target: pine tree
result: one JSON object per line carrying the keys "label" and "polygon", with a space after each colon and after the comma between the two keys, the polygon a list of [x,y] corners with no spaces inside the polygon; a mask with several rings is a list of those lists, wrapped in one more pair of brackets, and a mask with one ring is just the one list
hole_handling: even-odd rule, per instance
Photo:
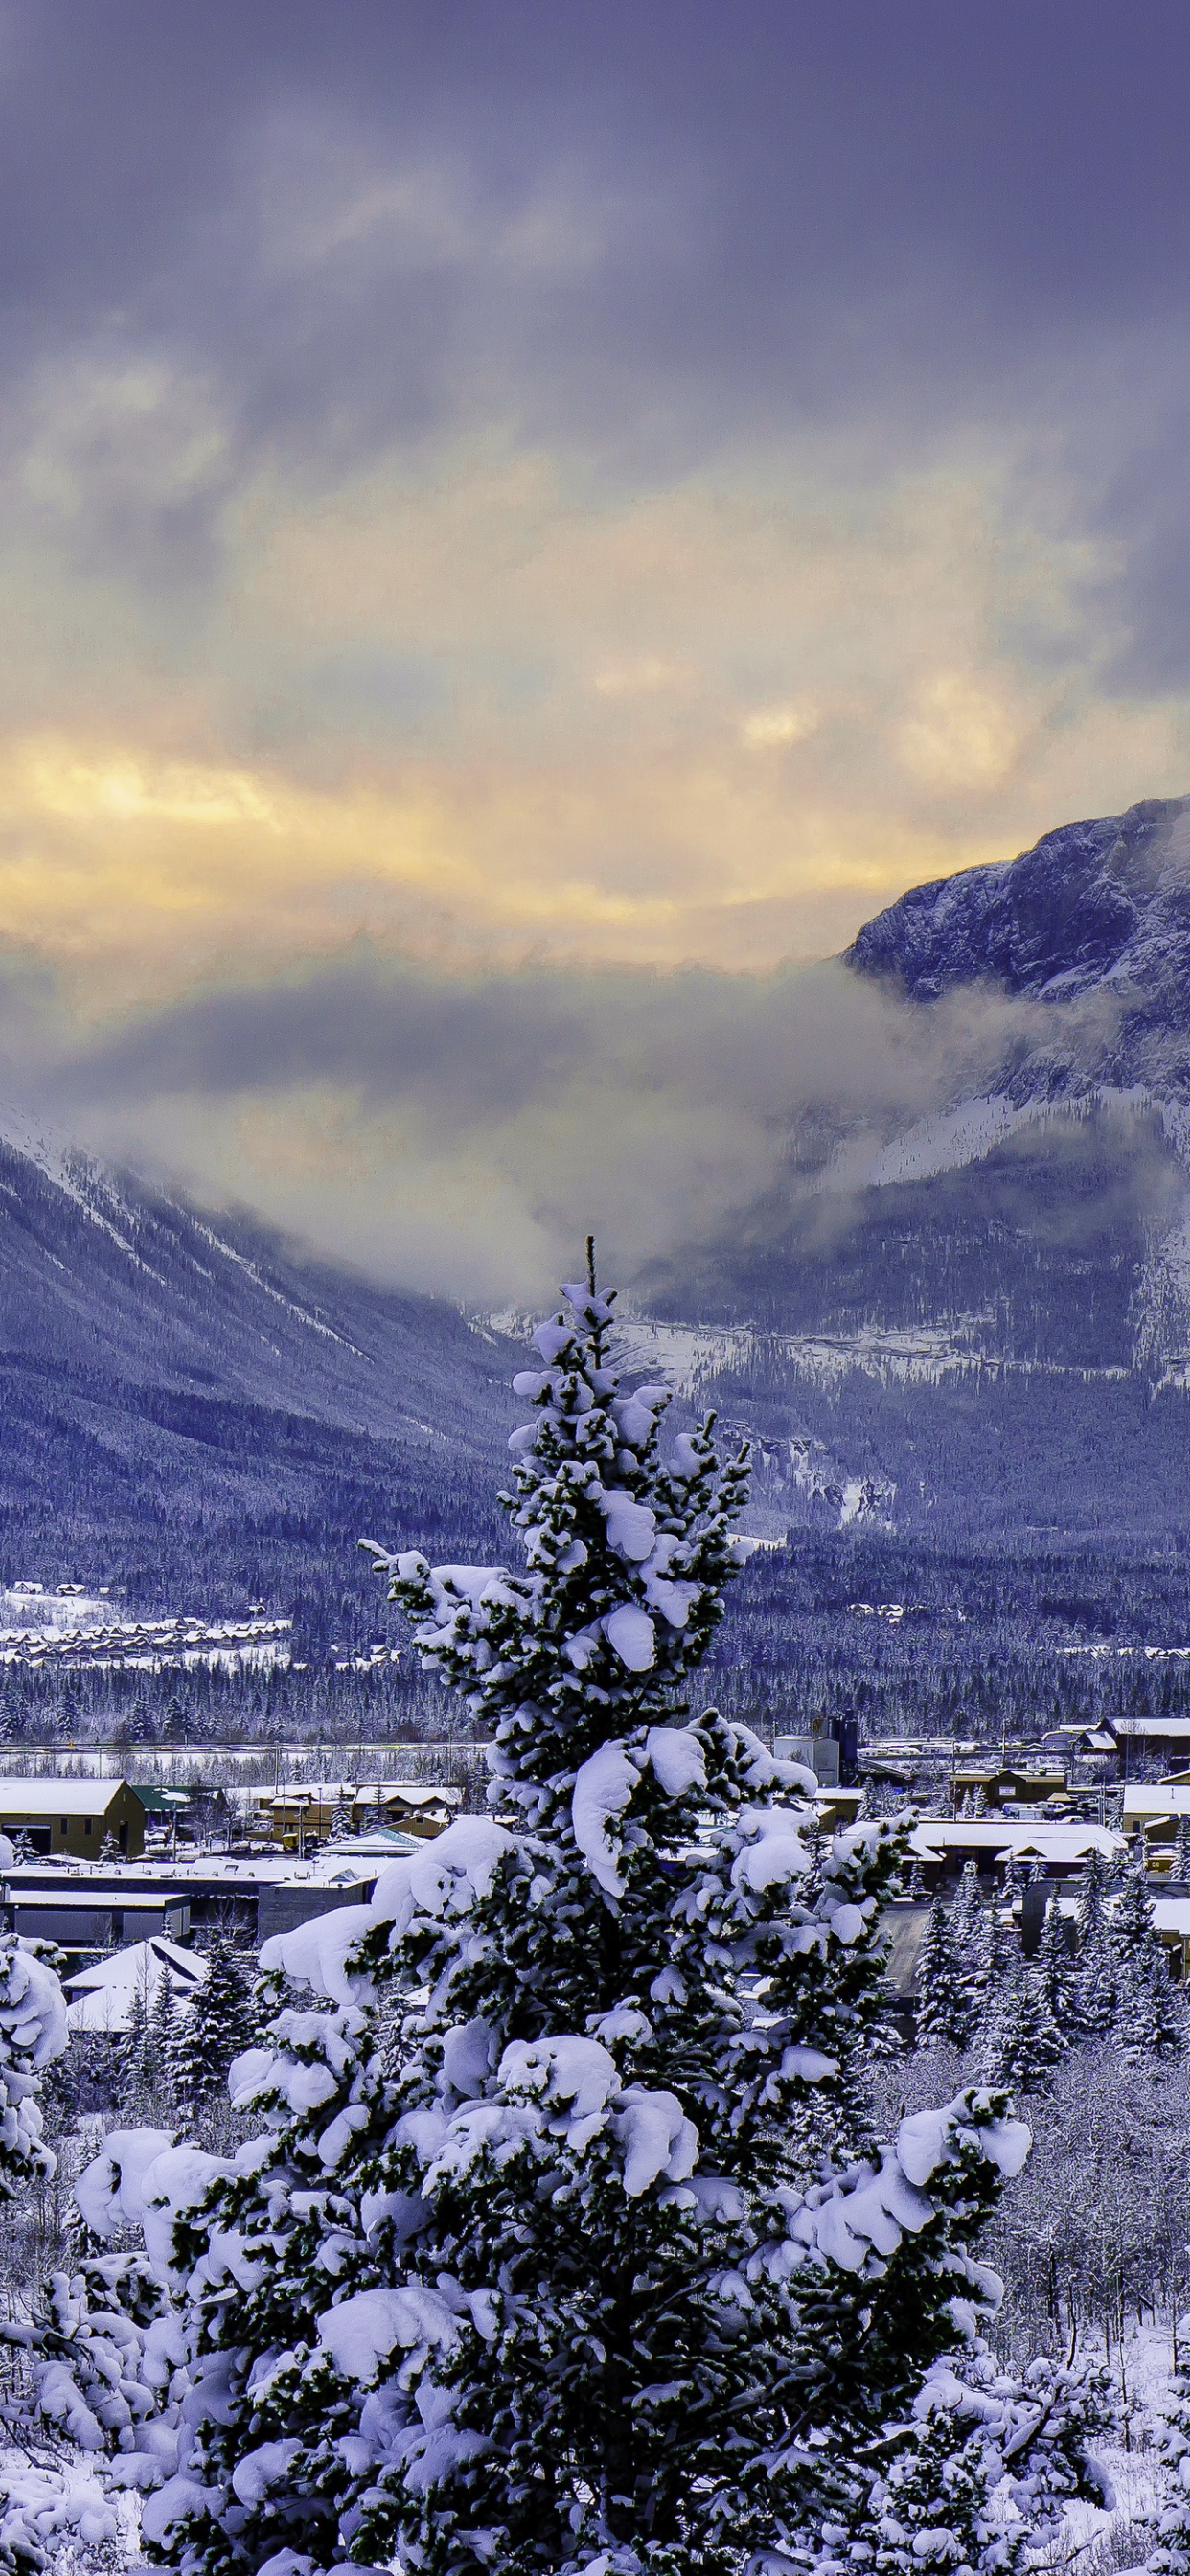
{"label": "pine tree", "polygon": [[163,1967],[147,2015],[145,2059],[152,2101],[157,2109],[172,2115],[177,2101],[177,2053],[181,2031],[181,2017],[174,1981],[168,1967]]}
{"label": "pine tree", "polygon": [[967,2043],[971,2022],[971,1999],[967,1968],[954,1943],[949,1913],[939,1896],[932,1905],[922,1935],[916,1962],[917,1999],[915,2032],[917,2048],[948,2047],[961,2050]]}
{"label": "pine tree", "polygon": [[1172,1874],[1175,1880],[1184,1884],[1190,1881],[1190,1813],[1182,1813],[1178,1819],[1172,1861]]}
{"label": "pine tree", "polygon": [[1098,1846],[1093,1846],[1088,1855],[1079,1884],[1075,1918],[1079,1948],[1083,1952],[1101,1938],[1106,1938],[1108,1921],[1107,1897],[1108,1879],[1105,1862]]}
{"label": "pine tree", "polygon": [[1048,1908],[1036,1957],[1036,1969],[1050,2017],[1067,2045],[1077,2033],[1076,2002],[1077,1972],[1067,1933],[1067,1921],[1056,1897]]}
{"label": "pine tree", "polygon": [[1190,2375],[1179,2373],[1173,2378],[1165,2407],[1158,2478],[1157,2523],[1157,2544],[1146,2563],[1153,2576],[1190,2576]]}
{"label": "pine tree", "polygon": [[1003,1983],[998,2001],[984,2028],[980,2070],[985,2080],[1022,2092],[1044,2089],[1064,2051],[1064,2042],[1050,2011],[1043,1984],[1037,1975],[1019,1972]]}
{"label": "pine tree", "polygon": [[1089,1854],[1079,1893],[1076,1915],[1078,1938],[1078,1960],[1073,2017],[1076,2030],[1085,2038],[1101,2038],[1112,2028],[1115,2017],[1118,1976],[1115,1953],[1109,1937],[1106,1868],[1097,1846]]}
{"label": "pine tree", "polygon": [[120,2052],[119,2106],[123,2116],[137,2123],[146,2116],[154,2095],[153,2051],[150,2030],[150,2003],[147,1973],[142,1972],[133,1991],[127,2035]]}
{"label": "pine tree", "polygon": [[1114,2027],[1118,1997],[1118,1971],[1106,1942],[1089,1952],[1079,1965],[1074,1998],[1074,2020],[1077,2033],[1084,2038],[1093,2040],[1104,2038]]}
{"label": "pine tree", "polygon": [[1111,1918],[1108,1936],[1113,1954],[1120,1967],[1148,1948],[1153,1936],[1154,1911],[1142,1870],[1131,1866],[1125,1874],[1123,1887]]}
{"label": "pine tree", "polygon": [[[265,1946],[265,1964],[308,1978],[339,2011],[282,2014],[273,2071],[237,2080],[271,2085],[291,2115],[262,2163],[254,2154],[175,2224],[172,2261],[193,2264],[191,2384],[178,2480],[146,2507],[146,2536],[192,2576],[243,2576],[291,2549],[303,2567],[398,2557],[421,2576],[579,2576],[722,2576],[793,2539],[865,2443],[897,2448],[921,2374],[957,2338],[956,2297],[979,2310],[983,2279],[966,2254],[1026,2140],[998,2093],[976,2093],[902,2123],[894,2148],[871,2150],[853,2062],[879,2007],[878,1907],[899,1857],[895,1833],[873,1822],[808,1855],[805,1806],[767,1801],[783,1774],[753,1735],[708,1711],[689,1723],[685,1691],[719,1620],[743,1461],[717,1466],[707,1424],[658,1453],[663,1389],[621,1387],[609,1351],[611,1304],[589,1283],[536,1339],[543,1366],[516,1381],[536,1418],[513,1442],[519,1465],[510,1507],[526,1569],[432,1568],[417,1553],[380,1558],[428,1668],[459,1689],[490,1739],[497,1815],[459,1818],[435,1843],[386,1871],[365,1924],[354,1907]],[[376,2071],[355,2004],[372,1982],[404,2002],[385,2070]],[[144,2175],[145,2204],[159,2210],[175,2172],[194,2190],[193,2149]],[[840,2170],[822,2160],[830,2131],[860,2145]]]}
{"label": "pine tree", "polygon": [[171,2063],[175,2103],[182,2118],[192,2119],[226,2096],[227,2075],[232,2062],[249,2047],[257,2028],[250,1979],[225,1933],[217,1933],[207,1952],[207,1975],[196,1987],[173,2045]]}
{"label": "pine tree", "polygon": [[1181,2002],[1171,1982],[1167,1961],[1159,1937],[1155,1935],[1125,1958],[1119,1972],[1116,2012],[1116,2034],[1125,2056],[1134,2061],[1150,2055],[1170,2059],[1178,2053],[1184,2040],[1184,2017]]}
{"label": "pine tree", "polygon": [[805,2554],[817,2576],[849,2576],[868,2568],[877,2576],[918,2576],[932,2566],[952,2571],[952,2576],[1015,2576],[1059,2531],[1073,2500],[1102,2504],[1111,2490],[1090,2442],[1117,2429],[1109,2372],[1096,2365],[1075,2374],[1044,2358],[1032,2364],[1021,2379],[1003,2370],[981,2340],[954,2366],[939,2363],[928,2375],[914,2406],[911,2436],[886,2469],[853,2481],[846,2518],[822,2530]]}
{"label": "pine tree", "polygon": [[977,1868],[973,1859],[963,1864],[951,1913],[951,1935],[957,1951],[968,1955],[977,1948],[983,1925],[984,1910]]}

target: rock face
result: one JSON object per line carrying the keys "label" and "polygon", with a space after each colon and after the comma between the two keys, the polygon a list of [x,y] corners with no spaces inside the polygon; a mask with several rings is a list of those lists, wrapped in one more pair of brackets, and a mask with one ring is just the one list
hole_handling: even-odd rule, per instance
{"label": "rock face", "polygon": [[1190,1100],[1190,799],[1138,803],[1120,816],[1062,827],[1011,863],[968,871],[912,890],[862,929],[844,959],[856,972],[888,981],[912,1002],[927,1005],[974,984],[1052,1009],[1052,1023],[1005,1072],[1002,1088],[1013,1099],[1086,1093],[1097,1086],[1144,1087],[1159,1095]]}
{"label": "rock face", "polygon": [[910,999],[928,1002],[967,983],[989,979],[1010,994],[1068,1001],[1107,981],[1171,1001],[1181,988],[1183,1018],[1190,1018],[1190,799],[1141,802],[1119,816],[1066,826],[1046,834],[1033,848],[1010,863],[970,870],[914,888],[861,930],[845,958],[856,971],[895,977]]}

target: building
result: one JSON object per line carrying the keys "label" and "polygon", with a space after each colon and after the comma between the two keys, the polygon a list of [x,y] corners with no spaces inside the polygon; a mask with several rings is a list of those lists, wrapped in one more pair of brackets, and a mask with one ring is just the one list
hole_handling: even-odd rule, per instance
{"label": "building", "polygon": [[209,1972],[203,1955],[180,1947],[168,1938],[147,1937],[64,1979],[68,2028],[72,2036],[79,2033],[119,2036],[131,2028],[138,1994],[146,2009],[152,2006],[164,1977],[168,1975],[178,2007],[183,2011]]}
{"label": "building", "polygon": [[1009,1803],[1036,1807],[1064,1794],[1068,1786],[1066,1766],[1049,1763],[1017,1768],[1004,1764],[967,1764],[954,1770],[953,1786],[956,1799],[982,1794],[987,1808],[1002,1807]]}
{"label": "building", "polygon": [[1156,1760],[1166,1763],[1190,1761],[1190,1720],[1151,1716],[1138,1719],[1112,1719],[1106,1722],[1118,1746],[1120,1775],[1126,1782],[1133,1777],[1145,1763]]}
{"label": "building", "polygon": [[1001,1873],[1012,1860],[1027,1868],[1034,1863],[1050,1878],[1063,1878],[1082,1872],[1091,1851],[1097,1850],[1109,1866],[1118,1866],[1125,1849],[1123,1836],[1106,1828],[1084,1822],[985,1816],[952,1818],[921,1817],[914,1826],[909,1842],[909,1858],[920,1863],[927,1886],[935,1888],[957,1878],[967,1860],[974,1860],[980,1872],[989,1876]]}
{"label": "building", "polygon": [[252,1792],[255,1827],[286,1849],[301,1852],[307,1843],[324,1843],[332,1830],[336,1815],[347,1815],[353,1835],[378,1827],[396,1828],[423,1839],[437,1835],[452,1819],[462,1797],[459,1789],[434,1782],[406,1781],[303,1783]]}
{"label": "building", "polygon": [[[381,1868],[401,1851],[388,1845],[376,1856],[325,1854],[317,1861],[298,1865],[280,1853],[245,1860],[219,1855],[150,1857],[135,1865],[100,1867],[49,1860],[9,1866],[0,1871],[0,1899],[11,1928],[52,1938],[74,1953],[147,1937],[184,1938],[219,1928],[248,1948],[333,1906],[369,1901]],[[412,1838],[402,1838],[402,1849],[418,1848]]]}
{"label": "building", "polygon": [[1165,1781],[1155,1784],[1131,1784],[1123,1790],[1121,1802],[1121,1823],[1125,1834],[1143,1833],[1149,1866],[1167,1867],[1171,1861],[1179,1824],[1184,1817],[1190,1817],[1190,1784]]}
{"label": "building", "polygon": [[80,1859],[97,1858],[104,1841],[110,1838],[122,1856],[137,1857],[144,1849],[145,1808],[125,1779],[22,1777],[0,1776],[0,1834],[15,1844],[20,1836],[32,1852],[41,1855],[61,1854]]}
{"label": "building", "polygon": [[59,1872],[57,1883],[24,1883],[21,1870],[4,1873],[4,1899],[10,1927],[19,1937],[48,1939],[73,1956],[157,1937],[180,1942],[190,1934],[190,1909],[185,1895],[175,1888],[129,1883],[115,1889],[97,1879],[94,1883]]}

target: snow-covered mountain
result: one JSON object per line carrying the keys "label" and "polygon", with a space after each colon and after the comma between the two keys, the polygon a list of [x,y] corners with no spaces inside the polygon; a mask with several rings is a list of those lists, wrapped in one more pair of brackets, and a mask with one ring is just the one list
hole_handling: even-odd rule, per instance
{"label": "snow-covered mountain", "polygon": [[[1020,859],[916,889],[861,931],[845,962],[856,977],[887,979],[926,1029],[959,995],[1007,1003],[1000,1070],[895,1134],[842,1142],[814,1172],[793,1157],[783,1186],[636,1283],[632,1354],[645,1372],[668,1371],[688,1405],[714,1402],[755,1451],[754,1533],[771,1538],[792,1526],[1179,1536],[1190,1531],[1190,799],[1052,832]],[[113,1581],[133,1604],[227,1611],[259,1595],[281,1610],[349,1563],[360,1531],[425,1539],[453,1557],[489,1540],[515,1361],[500,1325],[478,1326],[444,1303],[389,1293],[296,1253],[245,1216],[217,1220],[11,1128],[0,1146],[0,1582]]]}
{"label": "snow-covered mountain", "polygon": [[444,1302],[387,1292],[331,1267],[308,1264],[246,1216],[211,1219],[175,1199],[17,1131],[0,1142],[0,1582],[112,1581],[133,1599],[225,1608],[263,1593],[275,1607],[300,1593],[304,1577],[366,1530],[457,1539],[485,1524],[507,1424],[509,1349]]}
{"label": "snow-covered mountain", "polygon": [[[668,1331],[679,1321],[731,1335],[719,1368],[701,1368],[698,1379],[768,1443],[821,1441],[845,1491],[859,1480],[899,1522],[1176,1532],[1190,1524],[1190,800],[1179,799],[1051,832],[1019,859],[917,887],[862,930],[843,961],[856,976],[882,978],[928,1026],[934,1010],[969,992],[987,1027],[1003,1028],[999,1072],[892,1136],[843,1141],[813,1175],[793,1163],[786,1183],[641,1287]],[[791,1518],[803,1518],[789,1474]]]}

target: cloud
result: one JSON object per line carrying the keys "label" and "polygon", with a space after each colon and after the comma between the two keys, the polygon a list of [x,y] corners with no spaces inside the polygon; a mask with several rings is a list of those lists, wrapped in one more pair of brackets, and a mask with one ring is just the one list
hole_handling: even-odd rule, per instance
{"label": "cloud", "polygon": [[[932,1108],[982,1083],[1046,1024],[1044,1010],[974,995],[924,1014],[836,965],[791,969],[762,979],[703,971],[580,974],[539,969],[465,980],[431,976],[364,953],[342,966],[275,984],[204,994],[82,1039],[61,1019],[55,1052],[43,1047],[36,1100],[58,1129],[217,1200],[239,1195],[323,1250],[400,1283],[447,1290],[488,1305],[545,1296],[586,1231],[597,1230],[612,1266],[628,1277],[723,1228],[775,1189],[810,1194],[845,1137],[870,1150]],[[815,1224],[846,1227],[847,1195],[836,1190]]]}
{"label": "cloud", "polygon": [[933,1101],[953,1070],[942,1020],[928,1064],[885,1005],[774,968],[831,952],[906,885],[1017,851],[1058,821],[1185,789],[1190,761],[1184,450],[1190,203],[1182,128],[1190,22],[1163,8],[1127,25],[1100,9],[1077,49],[1057,0],[981,13],[755,0],[746,40],[721,8],[479,4],[426,13],[358,0],[349,30],[318,0],[271,12],[9,0],[0,38],[0,916],[34,979],[0,1025],[11,1063],[99,1141],[249,1198],[392,1275],[517,1294],[593,1216],[634,1262],[769,1187],[795,1126],[811,1161],[841,1115],[871,1127]]}

